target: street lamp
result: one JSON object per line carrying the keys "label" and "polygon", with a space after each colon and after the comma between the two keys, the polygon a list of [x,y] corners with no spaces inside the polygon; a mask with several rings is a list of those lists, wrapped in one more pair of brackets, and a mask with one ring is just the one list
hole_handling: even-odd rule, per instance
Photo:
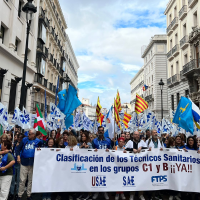
{"label": "street lamp", "polygon": [[159,83],[161,92],[161,119],[163,119],[163,103],[162,92],[164,84],[164,81],[163,83],[162,78]]}
{"label": "street lamp", "polygon": [[23,74],[21,90],[20,102],[19,107],[21,111],[23,108],[25,96],[25,85],[26,75],[27,61],[28,47],[29,35],[31,23],[31,19],[32,20],[34,16],[35,15],[33,14],[37,12],[37,7],[35,7],[32,3],[33,0],[28,0],[28,1],[22,9],[23,12],[26,13],[27,29],[26,45],[25,48],[25,55],[24,59]]}
{"label": "street lamp", "polygon": [[67,91],[68,89],[68,84],[69,82],[70,84],[71,80],[68,76],[67,74],[65,78],[64,77],[64,82],[66,82],[67,84]]}
{"label": "street lamp", "polygon": [[127,114],[128,105],[126,105],[126,112]]}

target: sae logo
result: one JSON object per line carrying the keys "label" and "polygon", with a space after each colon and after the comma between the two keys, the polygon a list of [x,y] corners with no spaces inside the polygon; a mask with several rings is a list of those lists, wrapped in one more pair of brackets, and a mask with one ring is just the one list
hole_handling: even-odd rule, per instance
{"label": "sae logo", "polygon": [[151,178],[151,182],[154,183],[163,183],[167,182],[167,175],[162,175],[164,176],[160,175],[162,176],[152,176]]}
{"label": "sae logo", "polygon": [[92,176],[92,186],[95,187],[106,187],[106,176]]}
{"label": "sae logo", "polygon": [[129,186],[127,187],[134,186],[135,186],[134,180],[134,176],[123,176],[123,186]]}
{"label": "sae logo", "polygon": [[[85,171],[88,170],[84,166],[83,162],[82,165],[77,165],[76,163],[74,164],[74,168],[71,168],[72,171],[80,172],[81,173],[82,172],[83,173],[83,171]],[[84,172],[85,173],[85,172]]]}

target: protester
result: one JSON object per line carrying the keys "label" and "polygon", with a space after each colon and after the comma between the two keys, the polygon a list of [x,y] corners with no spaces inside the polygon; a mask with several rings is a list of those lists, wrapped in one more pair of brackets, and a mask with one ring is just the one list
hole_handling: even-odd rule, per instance
{"label": "protester", "polygon": [[185,145],[185,148],[183,148],[185,151],[190,150],[197,150],[197,144],[196,140],[193,136],[189,136],[187,139],[187,145]]}
{"label": "protester", "polygon": [[59,137],[61,138],[56,139],[56,147],[59,148],[65,148],[64,144],[63,137]]}
{"label": "protester", "polygon": [[92,141],[92,145],[93,149],[111,149],[111,140],[109,138],[105,138],[104,135],[104,127],[100,126],[98,128],[98,138],[96,138]]}
{"label": "protester", "polygon": [[175,148],[175,141],[174,137],[170,137],[169,136],[168,141],[166,148]]}
{"label": "protester", "polygon": [[81,136],[80,145],[79,143],[79,148],[83,149],[82,148],[92,149],[92,144],[91,144],[88,132],[84,131]]}
{"label": "protester", "polygon": [[[10,200],[14,198],[15,200],[17,200],[18,196],[19,189],[20,173],[20,165],[21,164],[17,163],[17,157],[16,150],[19,145],[24,137],[24,134],[20,133],[21,134],[16,135],[18,140],[14,141],[13,151],[12,152],[14,156],[15,160],[14,168],[14,172],[15,172],[12,178],[11,186],[10,189],[10,193],[9,198]],[[16,187],[16,192],[15,199],[14,197],[15,189]]]}
{"label": "protester", "polygon": [[146,132],[146,142],[149,138],[150,140],[151,134],[151,133],[149,129],[147,129]]}
{"label": "protester", "polygon": [[[126,144],[125,149],[128,151],[132,151],[134,153],[140,153],[142,149],[147,149],[147,144],[142,140],[140,140],[140,135],[138,131],[134,131],[133,136],[133,141],[129,140],[130,141]],[[145,200],[144,195],[143,197],[143,193],[141,190],[139,193],[139,197],[141,200]],[[133,200],[135,195],[135,191],[133,192],[131,192],[130,195],[130,200]]]}
{"label": "protester", "polygon": [[91,133],[89,134],[90,138],[91,143],[92,142],[94,138],[95,139],[97,136],[94,134]]}
{"label": "protester", "polygon": [[175,148],[177,149],[181,149],[185,148],[184,141],[183,141],[181,136],[179,135],[175,137]]}
{"label": "protester", "polygon": [[125,144],[131,139],[130,134],[130,132],[126,132],[125,137]]}
{"label": "protester", "polygon": [[[115,150],[119,151],[123,151],[125,154],[126,152],[124,147],[125,143],[125,139],[122,137],[121,136],[118,140],[118,145],[117,145]],[[120,196],[122,200],[125,200],[127,198],[125,197],[123,192],[116,192],[115,199],[115,200],[119,200],[119,198]]]}
{"label": "protester", "polygon": [[[54,148],[55,144],[54,139],[53,138],[49,138],[47,144],[47,148]],[[51,200],[51,193],[43,193],[42,195],[42,199],[45,200]]]}
{"label": "protester", "polygon": [[54,130],[52,130],[50,134],[50,137],[54,139],[56,138],[56,131]]}
{"label": "protester", "polygon": [[7,200],[11,183],[13,174],[13,165],[15,164],[15,160],[11,153],[10,152],[12,146],[12,142],[8,140],[4,140],[1,147],[1,153],[3,153],[0,159],[1,164],[0,165],[0,200]]}
{"label": "protester", "polygon": [[64,148],[71,149],[69,150],[73,151],[73,149],[77,149],[80,147],[76,144],[78,144],[76,137],[72,135],[71,135],[67,137],[67,141],[68,145]]}
{"label": "protester", "polygon": [[153,148],[157,148],[162,150],[163,148],[163,142],[158,139],[158,134],[156,130],[152,130],[151,132],[152,138],[148,139],[146,142],[147,146],[149,149],[150,150]]}
{"label": "protester", "polygon": [[20,168],[20,179],[18,197],[19,197],[18,200],[21,200],[22,194],[23,196],[26,181],[28,176],[27,195],[27,200],[30,200],[31,198],[32,177],[33,173],[33,168],[34,158],[35,148],[41,147],[42,146],[41,139],[40,141],[37,137],[36,139],[36,132],[34,129],[30,129],[29,132],[28,137],[23,138],[23,139],[19,145],[16,150],[17,160],[18,163],[21,163]]}
{"label": "protester", "polygon": [[67,143],[68,137],[68,132],[64,131],[63,136],[63,140],[65,148],[67,145],[68,147],[68,141]]}

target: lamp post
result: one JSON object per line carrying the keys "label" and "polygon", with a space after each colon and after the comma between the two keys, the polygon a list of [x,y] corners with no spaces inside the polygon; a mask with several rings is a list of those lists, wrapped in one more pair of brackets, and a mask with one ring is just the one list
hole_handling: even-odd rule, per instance
{"label": "lamp post", "polygon": [[67,83],[67,90],[68,92],[68,88],[69,84],[68,84],[69,82],[70,84],[71,80],[68,76],[67,74],[65,78],[64,77],[64,82],[66,82]]}
{"label": "lamp post", "polygon": [[27,61],[28,47],[29,35],[31,23],[32,18],[33,20],[34,13],[38,12],[37,11],[37,7],[35,7],[32,3],[33,0],[28,0],[28,1],[22,9],[23,12],[26,13],[27,29],[26,43],[25,50],[24,64],[23,69],[23,74],[21,90],[20,102],[19,107],[21,111],[23,108],[25,96],[25,85],[26,75]]}
{"label": "lamp post", "polygon": [[161,92],[161,117],[163,120],[163,103],[162,92],[164,84],[164,81],[163,83],[162,78],[159,83]]}

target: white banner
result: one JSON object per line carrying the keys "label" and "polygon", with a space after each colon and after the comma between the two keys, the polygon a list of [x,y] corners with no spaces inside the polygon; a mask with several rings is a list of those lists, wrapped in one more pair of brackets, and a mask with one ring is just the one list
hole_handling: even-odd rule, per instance
{"label": "white banner", "polygon": [[179,191],[200,192],[200,155],[195,151],[184,152],[174,149],[154,150],[150,151],[146,150],[138,154],[128,153],[124,153],[120,151],[113,151],[105,152],[105,150],[99,150],[95,153],[94,150],[86,150],[74,149],[74,151],[70,151],[67,149],[53,149],[43,148],[40,150],[36,150],[35,155],[33,178],[32,191],[33,193],[54,192],[76,192],[126,191],[134,191],[157,190],[169,189]]}

